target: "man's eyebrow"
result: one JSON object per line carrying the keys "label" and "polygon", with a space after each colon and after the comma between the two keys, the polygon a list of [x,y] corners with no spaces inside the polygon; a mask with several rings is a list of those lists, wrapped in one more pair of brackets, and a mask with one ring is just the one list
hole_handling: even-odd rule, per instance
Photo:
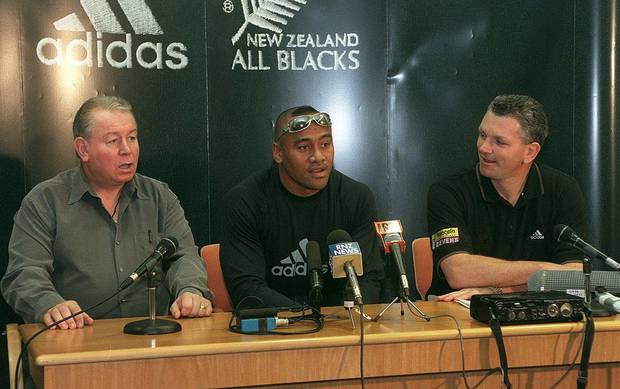
{"label": "man's eyebrow", "polygon": [[[312,139],[313,138],[305,136],[307,137],[301,137],[297,139],[294,141],[294,145],[296,145],[299,143],[310,141],[312,141]],[[325,138],[329,138],[332,139],[333,137],[331,133],[325,133],[318,137],[318,140],[321,140]]]}

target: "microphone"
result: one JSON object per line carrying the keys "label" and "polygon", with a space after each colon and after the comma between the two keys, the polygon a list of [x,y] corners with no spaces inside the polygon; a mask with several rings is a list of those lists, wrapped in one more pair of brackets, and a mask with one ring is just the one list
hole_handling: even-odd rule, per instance
{"label": "microphone", "polygon": [[620,298],[615,296],[608,292],[600,293],[596,293],[600,304],[605,306],[609,311],[613,312],[620,313]]}
{"label": "microphone", "polygon": [[333,278],[342,278],[347,277],[353,291],[354,299],[358,305],[363,305],[362,295],[356,275],[363,275],[363,267],[361,250],[357,242],[351,242],[351,237],[345,230],[334,230],[328,235],[327,240],[329,251],[329,260]]}
{"label": "microphone", "polygon": [[322,300],[323,281],[321,272],[322,262],[320,254],[320,247],[317,241],[309,241],[306,246],[306,252],[308,264],[310,289],[309,294],[309,300],[314,307],[317,308],[321,306]]}
{"label": "microphone", "polygon": [[155,264],[166,256],[172,255],[177,250],[178,242],[174,237],[166,237],[161,239],[161,240],[156,247],[153,253],[147,257],[137,269],[121,283],[120,288],[121,290],[126,288],[135,282],[139,278],[147,272],[151,270]]}
{"label": "microphone", "polygon": [[402,236],[402,226],[399,220],[392,220],[390,221],[374,222],[376,232],[382,243],[386,254],[390,254],[396,264],[400,277],[400,281],[404,296],[409,297],[409,287],[403,260],[402,254],[406,249],[406,244]]}
{"label": "microphone", "polygon": [[587,256],[591,258],[597,258],[603,261],[608,265],[616,270],[620,270],[620,264],[581,239],[570,227],[562,224],[559,224],[553,227],[553,235],[558,242],[564,242],[569,243],[573,246],[579,248]]}

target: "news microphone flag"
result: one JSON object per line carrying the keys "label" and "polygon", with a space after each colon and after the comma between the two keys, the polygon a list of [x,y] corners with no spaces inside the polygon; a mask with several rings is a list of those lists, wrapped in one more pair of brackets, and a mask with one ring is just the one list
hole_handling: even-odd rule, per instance
{"label": "news microphone flag", "polygon": [[356,242],[345,242],[341,243],[336,243],[328,246],[329,252],[329,261],[332,272],[332,278],[343,278],[347,277],[343,267],[346,262],[351,262],[355,269],[356,275],[363,275],[363,268],[362,253],[359,244]]}
{"label": "news microphone flag", "polygon": [[382,221],[374,222],[375,230],[382,243],[385,253],[390,253],[392,250],[392,244],[397,243],[399,245],[401,252],[406,252],[406,243],[402,237],[403,229],[400,220],[391,220],[389,221]]}

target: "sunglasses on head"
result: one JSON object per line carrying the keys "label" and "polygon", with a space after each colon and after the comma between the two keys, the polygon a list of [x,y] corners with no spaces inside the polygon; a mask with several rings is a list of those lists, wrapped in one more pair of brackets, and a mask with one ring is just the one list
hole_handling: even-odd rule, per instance
{"label": "sunglasses on head", "polygon": [[328,127],[332,125],[331,119],[327,113],[318,113],[310,115],[304,115],[298,116],[291,118],[287,124],[281,130],[280,128],[279,134],[275,141],[278,141],[284,134],[289,133],[295,133],[304,130],[310,126],[313,121],[317,124],[321,126]]}

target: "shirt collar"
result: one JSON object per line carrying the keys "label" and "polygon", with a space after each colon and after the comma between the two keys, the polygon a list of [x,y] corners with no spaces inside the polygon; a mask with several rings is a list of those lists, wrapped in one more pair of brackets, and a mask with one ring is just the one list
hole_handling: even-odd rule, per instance
{"label": "shirt collar", "polygon": [[[81,166],[80,166],[72,170],[70,177],[70,193],[68,201],[68,204],[72,204],[78,201],[87,193],[94,197],[100,197],[91,188]],[[137,198],[142,199],[148,198],[147,197],[144,190],[140,190],[140,184],[136,181],[137,172],[132,180],[124,185],[122,190],[124,194],[130,197],[135,194]]]}
{"label": "shirt collar", "polygon": [[[528,173],[528,175],[525,186],[521,195],[522,198],[529,199],[535,198],[544,195],[544,186],[541,172],[538,164],[534,162]],[[502,199],[489,178],[481,175],[479,171],[479,162],[476,166],[476,174],[482,198],[488,202],[498,202]]]}

